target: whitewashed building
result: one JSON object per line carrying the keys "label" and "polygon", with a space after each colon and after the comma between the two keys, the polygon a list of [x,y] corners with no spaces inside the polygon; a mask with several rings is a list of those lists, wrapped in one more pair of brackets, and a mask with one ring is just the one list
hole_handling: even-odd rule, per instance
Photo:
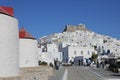
{"label": "whitewashed building", "polygon": [[63,50],[63,61],[68,61],[73,60],[77,57],[82,56],[84,60],[85,59],[91,58],[91,57],[93,53],[97,54],[97,53],[94,49],[93,47],[88,47],[74,46],[69,46],[65,48],[63,48],[62,52]]}
{"label": "whitewashed building", "polygon": [[19,64],[20,62],[19,66],[20,64],[20,67],[33,67],[38,66],[38,51],[37,44],[37,40],[33,37],[26,31],[25,30],[24,28],[21,28],[19,34],[19,39],[20,37],[19,42],[20,55],[19,56],[20,60]]}
{"label": "whitewashed building", "polygon": [[49,65],[49,63],[53,63],[54,65],[54,60],[57,59],[60,61],[62,61],[62,52],[59,52],[58,50],[58,46],[55,44],[47,44],[43,46],[40,47],[42,48],[38,48],[39,53],[38,51],[38,57],[39,61],[44,61],[48,63]]}
{"label": "whitewashed building", "polygon": [[[120,57],[120,40],[116,39],[117,38],[112,38],[112,37],[99,34],[96,33],[92,31],[87,29],[87,28],[84,27],[86,26],[81,24],[77,26],[73,25],[67,25],[62,33],[56,33],[52,35],[46,36],[42,38],[40,38],[40,41],[42,44],[41,40],[42,41],[45,43],[51,42],[55,43],[59,45],[59,51],[62,52],[64,51],[64,53],[68,53],[67,50],[69,49],[66,49],[70,47],[68,46],[76,46],[87,47],[89,50],[89,47],[94,47],[100,56],[100,58],[103,54],[103,57],[107,55],[107,56],[111,55],[113,56]],[[63,58],[65,61],[66,55],[68,58],[67,54],[64,54]]]}
{"label": "whitewashed building", "polygon": [[[13,8],[9,7],[0,7],[0,77],[16,76],[18,75],[19,71],[19,43],[18,28],[18,20],[14,17],[13,17],[14,15]],[[11,13],[8,12],[10,11]]]}

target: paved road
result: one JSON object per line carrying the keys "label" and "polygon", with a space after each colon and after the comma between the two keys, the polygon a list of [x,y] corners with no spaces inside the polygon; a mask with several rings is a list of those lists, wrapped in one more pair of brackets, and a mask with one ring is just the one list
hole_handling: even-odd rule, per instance
{"label": "paved road", "polygon": [[66,80],[103,80],[102,77],[97,76],[92,73],[89,71],[87,71],[89,70],[83,67],[76,66],[74,67],[69,67],[68,70],[68,79]]}
{"label": "paved road", "polygon": [[60,70],[54,70],[53,76],[49,77],[49,80],[62,80],[63,74],[64,76],[65,68],[61,68]]}
{"label": "paved road", "polygon": [[103,80],[102,77],[100,77],[92,73],[86,68],[77,66],[72,66],[74,67],[64,67],[59,70],[55,70],[53,76],[48,79],[50,80]]}
{"label": "paved road", "polygon": [[120,73],[115,73],[104,69],[92,67],[88,67],[87,69],[92,73],[96,75],[98,75],[105,79],[106,80],[120,80]]}
{"label": "paved road", "polygon": [[59,70],[54,70],[54,72],[53,76],[50,77],[49,80],[120,80],[120,73],[114,73],[110,71],[105,70],[100,68],[90,67],[84,67],[76,66],[72,66],[70,67],[63,67]]}

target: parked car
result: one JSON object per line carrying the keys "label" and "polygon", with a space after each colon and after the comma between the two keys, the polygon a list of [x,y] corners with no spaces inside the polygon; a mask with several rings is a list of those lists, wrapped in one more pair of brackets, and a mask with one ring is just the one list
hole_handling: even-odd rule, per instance
{"label": "parked car", "polygon": [[110,66],[108,67],[109,69],[110,70],[114,72],[119,73],[120,71],[120,59],[114,59],[110,60]]}
{"label": "parked car", "polygon": [[62,66],[71,66],[71,63],[66,62],[62,62]]}

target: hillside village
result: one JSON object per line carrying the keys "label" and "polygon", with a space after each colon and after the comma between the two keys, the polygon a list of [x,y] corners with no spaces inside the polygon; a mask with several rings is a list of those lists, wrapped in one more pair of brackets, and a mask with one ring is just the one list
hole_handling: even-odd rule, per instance
{"label": "hillside village", "polygon": [[0,44],[0,80],[27,80],[48,80],[48,76],[52,75],[53,68],[52,68],[55,64],[56,61],[61,63],[65,63],[69,64],[70,62],[74,62],[75,65],[78,65],[80,61],[81,63],[82,61],[82,65],[88,65],[90,61],[92,63],[91,58],[93,55],[97,55],[97,60],[101,60],[104,58],[119,58],[120,56],[120,49],[119,51],[120,45],[120,40],[118,40],[109,36],[106,36],[98,34],[86,28],[85,24],[80,24],[76,26],[74,25],[66,25],[64,30],[60,33],[56,33],[46,36],[42,37],[38,40],[31,35],[30,33],[25,30],[25,28],[18,29],[18,21],[14,16],[14,9],[11,7],[1,6],[0,9],[0,37],[1,35]]}
{"label": "hillside village", "polygon": [[[56,33],[46,36],[39,38],[39,43],[41,46],[41,52],[39,52],[39,59],[43,58],[42,55],[42,53],[45,53],[44,56],[52,55],[52,59],[56,59],[57,58],[61,61],[68,61],[73,60],[78,57],[83,56],[84,59],[88,59],[91,58],[92,54],[99,54],[98,58],[100,58],[100,59],[105,57],[106,58],[116,58],[120,57],[120,49],[119,51],[120,45],[120,40],[115,39],[117,38],[111,38],[113,37],[98,34],[86,28],[87,27],[83,24],[80,24],[76,26],[74,25],[66,25],[64,31],[60,33]],[[44,61],[49,62],[50,60],[46,60]],[[50,59],[50,57],[48,58]],[[46,59],[48,59],[47,57]]]}

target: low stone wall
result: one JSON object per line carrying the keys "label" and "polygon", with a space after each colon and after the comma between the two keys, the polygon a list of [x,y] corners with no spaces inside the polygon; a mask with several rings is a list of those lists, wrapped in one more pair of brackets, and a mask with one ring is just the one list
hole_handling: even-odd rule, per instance
{"label": "low stone wall", "polygon": [[53,73],[53,69],[51,67],[47,66],[41,66],[37,67],[33,67],[25,68],[20,68],[20,74],[18,76],[12,77],[0,78],[0,80],[48,80],[48,77],[52,75]]}

